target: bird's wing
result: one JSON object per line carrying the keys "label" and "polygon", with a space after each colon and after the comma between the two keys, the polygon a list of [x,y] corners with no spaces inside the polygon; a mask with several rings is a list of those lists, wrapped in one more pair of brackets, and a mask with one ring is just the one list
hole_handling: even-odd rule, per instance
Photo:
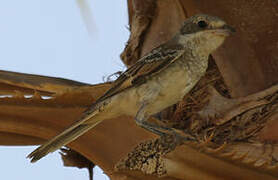
{"label": "bird's wing", "polygon": [[152,76],[157,73],[161,71],[180,57],[184,52],[184,50],[180,49],[172,49],[168,48],[158,47],[139,60],[133,65],[120,75],[117,80],[115,80],[111,87],[104,95],[99,98],[97,102],[99,102],[120,92],[128,88],[136,86],[143,82],[146,78],[147,77]]}

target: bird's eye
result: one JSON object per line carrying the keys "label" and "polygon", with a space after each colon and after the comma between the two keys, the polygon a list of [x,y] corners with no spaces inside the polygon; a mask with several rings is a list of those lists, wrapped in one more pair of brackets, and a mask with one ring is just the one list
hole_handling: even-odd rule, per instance
{"label": "bird's eye", "polygon": [[203,22],[202,20],[198,22],[198,26],[201,28],[204,28],[208,26],[208,25],[204,20]]}

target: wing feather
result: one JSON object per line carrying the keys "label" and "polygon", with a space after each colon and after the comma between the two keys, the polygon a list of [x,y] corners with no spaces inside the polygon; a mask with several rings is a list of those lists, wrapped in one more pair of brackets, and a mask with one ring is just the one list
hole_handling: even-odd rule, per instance
{"label": "wing feather", "polygon": [[139,82],[138,79],[143,78],[147,76],[151,76],[161,71],[165,68],[170,64],[179,58],[184,52],[184,50],[180,49],[166,49],[163,51],[160,47],[155,49],[145,56],[143,57],[139,60],[133,65],[120,75],[118,79],[114,82],[112,86],[103,96],[99,98],[97,102],[99,102],[120,92],[128,88],[138,85]]}

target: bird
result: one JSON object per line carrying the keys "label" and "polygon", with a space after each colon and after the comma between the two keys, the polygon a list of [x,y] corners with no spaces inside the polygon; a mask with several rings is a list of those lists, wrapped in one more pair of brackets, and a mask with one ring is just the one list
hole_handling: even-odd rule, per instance
{"label": "bird", "polygon": [[83,112],[79,119],[68,128],[33,151],[26,158],[30,158],[32,163],[37,161],[48,154],[57,150],[66,145],[94,127],[105,119],[109,119],[124,115],[133,116],[137,125],[152,132],[161,136],[175,131],[171,128],[154,124],[148,121],[151,116],[160,112],[164,109],[179,102],[197,83],[205,73],[208,66],[208,61],[209,55],[222,45],[226,38],[232,34],[236,30],[219,17],[203,14],[197,14],[186,19],[179,30],[170,40],[155,48],[141,58],[120,75],[112,84],[110,89],[109,89],[89,107]]}

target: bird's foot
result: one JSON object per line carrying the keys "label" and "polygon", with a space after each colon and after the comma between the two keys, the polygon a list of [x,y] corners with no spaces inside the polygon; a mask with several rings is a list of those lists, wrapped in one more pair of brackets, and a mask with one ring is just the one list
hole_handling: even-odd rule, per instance
{"label": "bird's foot", "polygon": [[173,136],[178,141],[190,141],[195,139],[195,138],[189,135],[184,134],[183,132],[174,128],[166,127],[167,126],[157,125],[152,123],[146,122],[140,122],[140,125],[138,122],[138,125],[149,131],[158,135],[162,137]]}

